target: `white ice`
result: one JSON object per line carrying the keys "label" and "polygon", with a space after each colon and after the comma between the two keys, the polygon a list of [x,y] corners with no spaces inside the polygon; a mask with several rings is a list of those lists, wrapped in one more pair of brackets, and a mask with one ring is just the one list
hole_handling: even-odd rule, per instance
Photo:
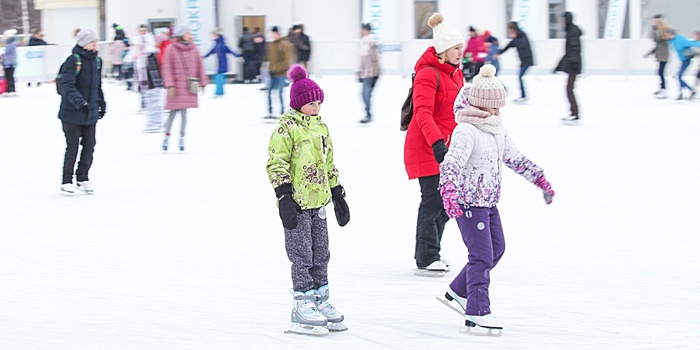
{"label": "white ice", "polygon": [[[269,137],[276,125],[264,121],[267,94],[256,85],[227,85],[224,99],[213,99],[211,85],[200,99],[201,108],[190,111],[186,152],[160,150],[161,134],[142,134],[146,116],[137,113],[138,96],[112,83],[104,83],[109,113],[98,125],[95,158],[90,177],[96,188],[95,194],[66,197],[59,194],[64,141],[57,113],[59,99],[52,84],[29,88],[19,83],[17,98],[0,97],[0,318],[0,349],[446,349],[469,348],[530,349],[695,349],[700,347],[699,210],[700,101],[655,100],[656,77],[583,77],[576,87],[583,122],[578,126],[563,126],[559,119],[568,115],[564,76],[525,76],[531,102],[525,105],[508,104],[502,111],[512,139],[528,157],[543,167],[557,194],[547,207],[538,188],[506,169],[500,206],[507,243],[506,255],[491,274],[492,310],[505,327],[502,338],[475,337],[459,333],[466,328],[460,317],[437,301],[468,257],[455,222],[449,221],[443,240],[442,254],[454,267],[443,279],[413,276],[416,215],[420,196],[417,181],[408,181],[403,167],[403,133],[398,128],[399,110],[411,80],[389,76],[381,77],[373,98],[376,123],[359,125],[363,112],[359,85],[352,76],[315,77],[327,96],[321,113],[330,128],[352,218],[344,229],[329,215],[332,260],[329,267],[332,303],[345,314],[349,331],[318,338],[284,334],[291,316],[290,265],[285,252],[282,228],[265,170]],[[519,96],[515,76],[505,76],[511,99]],[[669,79],[671,97],[676,97],[677,81]]]}

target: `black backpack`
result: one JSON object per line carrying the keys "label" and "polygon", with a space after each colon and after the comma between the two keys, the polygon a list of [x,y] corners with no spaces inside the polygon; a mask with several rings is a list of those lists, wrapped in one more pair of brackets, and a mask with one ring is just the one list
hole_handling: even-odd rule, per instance
{"label": "black backpack", "polygon": [[[409,90],[408,95],[401,109],[400,130],[402,131],[406,131],[412,119],[413,115],[413,86],[416,74],[417,73],[412,73],[412,84]],[[435,71],[437,78],[436,91],[438,90],[440,83],[440,76],[435,67],[430,67]]]}
{"label": "black backpack", "polygon": [[[63,73],[65,64],[67,63],[67,59],[60,67],[57,75],[55,79],[56,90],[58,94],[62,96],[62,88],[60,78],[61,80],[61,74]],[[82,62],[79,54],[74,53],[73,56],[75,57],[76,61],[75,75],[76,77],[80,74],[82,67]],[[98,55],[96,58],[98,72],[101,68],[101,60]]]}

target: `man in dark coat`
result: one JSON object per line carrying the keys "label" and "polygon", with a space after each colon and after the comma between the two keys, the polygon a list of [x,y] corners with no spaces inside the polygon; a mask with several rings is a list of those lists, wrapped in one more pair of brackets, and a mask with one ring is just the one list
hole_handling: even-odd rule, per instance
{"label": "man in dark coat", "polygon": [[[94,193],[94,188],[89,179],[88,173],[92,164],[95,141],[96,122],[106,114],[106,105],[101,85],[101,61],[97,56],[97,45],[98,37],[92,30],[82,29],[76,36],[77,45],[73,48],[72,53],[66,60],[60,69],[61,103],[58,116],[62,123],[66,142],[61,191],[65,194],[73,194],[79,189],[89,194]],[[77,188],[73,183],[74,171],[79,145],[83,145],[75,175],[77,179]]]}
{"label": "man in dark coat", "polygon": [[573,14],[570,12],[564,12],[563,17],[566,34],[565,49],[565,54],[555,69],[555,72],[561,71],[568,74],[567,91],[567,95],[571,108],[571,115],[563,119],[566,121],[577,121],[579,117],[578,107],[574,93],[574,86],[577,75],[582,72],[581,43],[580,39],[582,32],[579,27],[573,24]]}
{"label": "man in dark coat", "polygon": [[519,74],[519,81],[521,89],[521,97],[515,100],[514,102],[518,103],[527,101],[526,91],[522,79],[528,68],[534,65],[534,61],[530,43],[526,34],[521,30],[516,22],[508,22],[508,31],[509,35],[512,39],[504,48],[500,50],[496,58],[512,47],[516,48],[521,62]]}
{"label": "man in dark coat", "polygon": [[254,41],[254,37],[249,31],[247,27],[244,27],[242,36],[239,40],[239,48],[243,57],[244,63],[244,68],[243,77],[244,83],[254,82],[256,78],[257,56],[255,49]]}
{"label": "man in dark coat", "polygon": [[310,38],[304,33],[304,29],[302,24],[298,24],[293,26],[295,38],[292,41],[296,49],[297,55],[297,63],[301,64],[308,70],[308,62],[310,59],[311,51]]}
{"label": "man in dark coat", "polygon": [[[43,33],[38,29],[34,29],[28,43],[28,46],[43,46],[47,45],[47,42],[43,40]],[[37,87],[41,85],[41,82],[37,82]],[[31,87],[31,82],[28,82],[27,85]]]}

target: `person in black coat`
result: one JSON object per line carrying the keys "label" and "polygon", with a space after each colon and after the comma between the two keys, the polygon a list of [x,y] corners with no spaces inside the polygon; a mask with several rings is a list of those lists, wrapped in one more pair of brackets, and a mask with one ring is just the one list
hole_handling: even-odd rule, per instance
{"label": "person in black coat", "polygon": [[[61,67],[60,75],[61,93],[61,102],[58,116],[61,121],[66,141],[66,150],[64,158],[63,173],[61,190],[65,194],[73,194],[79,189],[91,195],[94,191],[94,186],[90,183],[88,174],[93,160],[96,124],[106,113],[106,105],[101,85],[101,62],[98,57],[97,50],[97,36],[94,31],[87,29],[82,29],[76,36],[77,45],[73,48],[72,53]],[[74,171],[79,145],[83,145],[76,172],[77,188],[73,183]],[[80,56],[80,64],[75,56]]]}
{"label": "person in black coat", "polygon": [[563,17],[566,34],[565,49],[565,53],[554,72],[562,71],[568,74],[567,90],[567,94],[571,109],[571,115],[563,120],[571,121],[575,121],[579,119],[579,114],[577,102],[574,93],[574,86],[576,78],[582,71],[581,44],[580,37],[582,36],[582,32],[579,27],[573,24],[573,14],[570,12],[564,12]]}
{"label": "person in black coat", "polygon": [[310,38],[304,32],[304,28],[302,24],[298,24],[293,26],[295,38],[292,42],[294,43],[297,53],[297,63],[301,64],[308,70],[308,61],[310,60],[311,50]]}
{"label": "person in black coat", "polygon": [[508,22],[508,35],[512,39],[504,48],[500,50],[496,58],[508,50],[509,48],[514,47],[517,49],[518,55],[521,62],[519,73],[519,80],[521,91],[521,97],[514,100],[514,102],[518,103],[527,101],[526,91],[522,79],[529,67],[534,66],[534,61],[530,43],[526,34],[521,30],[516,22]]}
{"label": "person in black coat", "polygon": [[[28,46],[44,46],[48,45],[46,41],[43,40],[43,33],[38,29],[34,29],[28,43]],[[31,82],[28,82],[27,85],[28,87],[31,86]],[[37,82],[37,87],[41,85],[41,82]]]}

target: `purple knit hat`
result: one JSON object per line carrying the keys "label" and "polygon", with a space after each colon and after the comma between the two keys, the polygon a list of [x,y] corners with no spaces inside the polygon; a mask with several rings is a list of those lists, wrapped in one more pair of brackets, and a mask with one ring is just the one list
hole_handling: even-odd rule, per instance
{"label": "purple knit hat", "polygon": [[287,73],[288,78],[293,82],[290,91],[290,107],[296,110],[300,110],[301,107],[306,104],[315,101],[324,101],[324,94],[320,87],[312,80],[308,78],[308,74],[306,70],[302,65],[295,64],[290,67]]}
{"label": "purple knit hat", "polygon": [[506,93],[504,87],[500,81],[495,75],[496,70],[494,66],[490,64],[486,64],[481,67],[479,73],[472,81],[472,85],[469,90],[468,101],[470,105],[478,107],[500,108],[506,105]]}

